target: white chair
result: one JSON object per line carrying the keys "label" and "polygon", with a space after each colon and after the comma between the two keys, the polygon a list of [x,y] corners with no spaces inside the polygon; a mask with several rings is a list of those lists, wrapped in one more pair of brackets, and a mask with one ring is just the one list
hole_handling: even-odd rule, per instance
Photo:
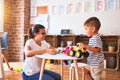
{"label": "white chair", "polygon": [[0,32],[0,80],[5,80],[4,75],[5,77],[4,73],[3,62],[3,57],[1,45],[1,39],[2,41],[1,37],[3,36],[3,32]]}
{"label": "white chair", "polygon": [[[74,77],[74,70],[75,72],[74,68],[74,64],[72,62],[70,69],[69,79],[71,80],[75,80]],[[78,63],[78,68],[81,68],[82,72],[81,71],[82,75],[82,80],[85,80],[84,72],[83,67],[87,65],[86,63]]]}
{"label": "white chair", "polygon": [[9,69],[10,69],[10,67],[7,56],[8,44],[8,32],[3,32],[3,34],[0,38],[1,38],[1,48],[3,56],[4,59]]}

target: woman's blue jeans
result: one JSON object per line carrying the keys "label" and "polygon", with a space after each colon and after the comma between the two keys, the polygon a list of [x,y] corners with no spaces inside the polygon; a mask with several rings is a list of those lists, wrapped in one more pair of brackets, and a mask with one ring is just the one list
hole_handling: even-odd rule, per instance
{"label": "woman's blue jeans", "polygon": [[[49,70],[44,70],[44,72],[42,80],[61,80],[61,76],[59,74]],[[27,76],[23,71],[22,76],[23,80],[39,80],[39,77],[40,73],[37,73],[30,76]]]}

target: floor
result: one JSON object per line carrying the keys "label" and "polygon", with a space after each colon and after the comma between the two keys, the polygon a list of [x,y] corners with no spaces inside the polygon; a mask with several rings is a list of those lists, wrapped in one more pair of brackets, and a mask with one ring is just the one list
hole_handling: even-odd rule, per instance
{"label": "floor", "polygon": [[[23,63],[21,62],[14,62],[10,63],[10,66],[13,67],[14,71],[9,71],[9,69],[8,69],[6,64],[4,64],[5,74],[5,80],[22,80],[21,73],[23,71],[21,71]],[[103,73],[103,80],[120,80],[120,71],[112,70],[104,70]],[[52,70],[57,72],[60,73],[60,65],[47,64],[46,67],[46,69]],[[69,66],[66,66],[65,64],[64,68],[63,77],[64,79],[62,80],[69,80]],[[81,78],[81,70],[79,67],[79,75]]]}

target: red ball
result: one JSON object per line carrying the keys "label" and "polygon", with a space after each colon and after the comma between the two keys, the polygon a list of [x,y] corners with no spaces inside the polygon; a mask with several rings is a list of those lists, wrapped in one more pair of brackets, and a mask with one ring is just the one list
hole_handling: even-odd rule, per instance
{"label": "red ball", "polygon": [[12,68],[11,66],[10,71],[14,71],[13,66]]}

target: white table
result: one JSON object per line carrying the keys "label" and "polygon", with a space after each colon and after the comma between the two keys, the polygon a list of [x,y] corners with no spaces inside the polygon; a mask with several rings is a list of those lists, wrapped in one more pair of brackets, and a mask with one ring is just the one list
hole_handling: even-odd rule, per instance
{"label": "white table", "polygon": [[[40,55],[36,55],[36,57],[41,58],[42,58],[42,63],[41,67],[40,76],[39,80],[42,80],[42,78],[44,71],[45,65],[45,61],[46,59],[59,60],[63,61],[64,60],[73,60],[73,61],[75,68],[76,80],[79,80],[78,71],[78,66],[77,61],[78,59],[82,59],[83,58],[78,58],[69,56],[65,54],[61,54],[63,53],[59,54],[53,55],[47,53]],[[63,63],[61,63],[61,78],[62,80],[63,70]]]}

